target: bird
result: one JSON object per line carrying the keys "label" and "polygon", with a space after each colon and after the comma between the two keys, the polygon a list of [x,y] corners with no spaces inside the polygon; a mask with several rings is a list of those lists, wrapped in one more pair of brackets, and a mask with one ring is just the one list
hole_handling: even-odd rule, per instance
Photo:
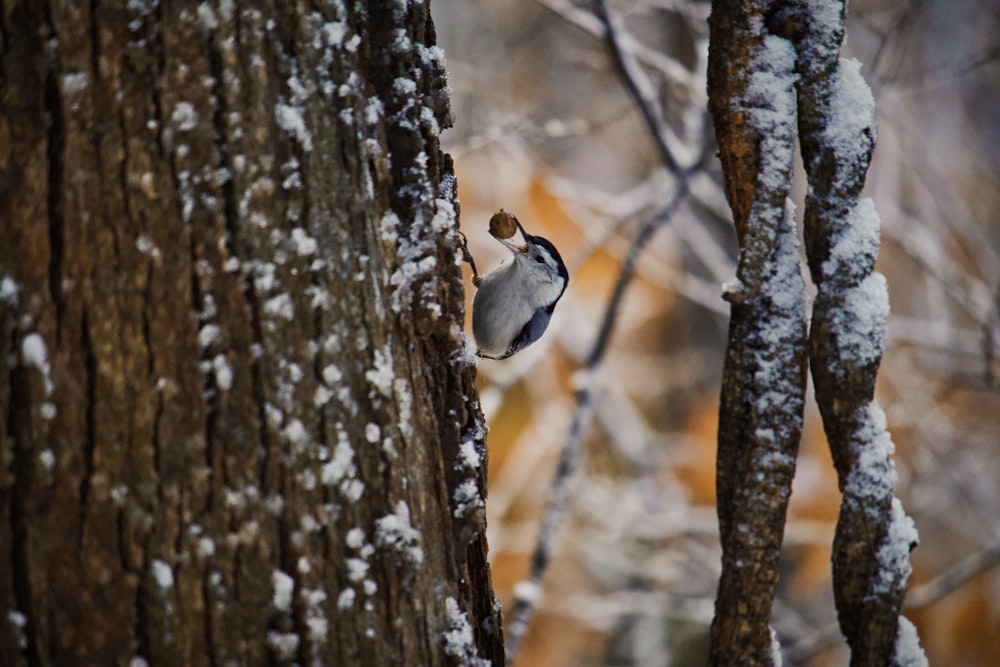
{"label": "bird", "polygon": [[[501,209],[491,220],[490,233],[514,254],[486,276],[475,276],[473,281],[478,288],[473,301],[472,328],[477,347],[477,356],[489,359],[506,359],[537,341],[547,328],[556,305],[565,291],[569,278],[567,269],[557,249],[548,239],[528,234],[516,216]],[[516,243],[513,238],[517,230],[523,238],[524,244]]]}

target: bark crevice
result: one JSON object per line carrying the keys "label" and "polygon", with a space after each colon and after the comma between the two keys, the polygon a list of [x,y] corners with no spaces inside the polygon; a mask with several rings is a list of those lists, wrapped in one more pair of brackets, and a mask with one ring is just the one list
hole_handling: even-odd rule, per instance
{"label": "bark crevice", "polygon": [[[85,510],[89,502],[95,463],[95,454],[98,438],[97,433],[98,369],[98,363],[91,336],[89,311],[85,308],[82,315],[80,347],[84,362],[84,382],[85,410],[84,437],[81,450],[83,469],[80,481],[79,496],[80,508]],[[82,547],[84,522],[80,522],[79,543]]]}
{"label": "bark crevice", "polygon": [[54,308],[57,335],[61,330],[60,324],[64,307],[62,295],[63,270],[65,259],[65,225],[63,192],[64,158],[66,144],[64,123],[58,71],[56,67],[50,67],[44,81],[46,111],[49,116],[49,124],[47,136],[47,200],[49,255],[48,274],[50,295]]}

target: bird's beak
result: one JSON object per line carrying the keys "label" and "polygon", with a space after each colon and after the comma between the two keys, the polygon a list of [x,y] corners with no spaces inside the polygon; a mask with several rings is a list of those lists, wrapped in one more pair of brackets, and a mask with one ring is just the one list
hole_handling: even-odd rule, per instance
{"label": "bird's beak", "polygon": [[516,254],[526,254],[528,250],[526,243],[518,243],[514,241],[513,237],[510,239],[497,239],[506,247]]}
{"label": "bird's beak", "polygon": [[528,250],[527,241],[527,234],[520,222],[515,216],[511,215],[511,217],[515,222],[524,242],[520,243],[515,242],[513,236],[508,239],[497,239],[509,249],[516,254],[527,254]]}

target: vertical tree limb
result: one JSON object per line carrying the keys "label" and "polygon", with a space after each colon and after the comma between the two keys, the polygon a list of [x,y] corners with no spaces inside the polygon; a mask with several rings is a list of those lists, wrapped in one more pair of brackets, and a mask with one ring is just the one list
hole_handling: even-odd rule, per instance
{"label": "vertical tree limb", "polygon": [[806,292],[800,269],[791,203],[787,202],[791,182],[795,133],[794,50],[788,41],[765,34],[766,3],[714,2],[710,21],[709,104],[717,134],[727,197],[733,210],[740,247],[736,281],[727,288],[726,298],[733,304],[720,403],[717,472],[717,498],[723,559],[711,636],[711,665],[768,665],[776,662],[769,620],[778,577],[777,566],[801,429],[806,371]]}
{"label": "vertical tree limb", "polygon": [[800,0],[791,2],[774,15],[773,28],[793,40],[797,47],[799,129],[803,158],[810,186],[805,209],[805,240],[811,275],[817,286],[809,345],[809,354],[816,395],[843,496],[833,548],[833,584],[840,625],[852,652],[851,665],[927,664],[910,623],[898,616],[910,571],[909,552],[917,540],[915,528],[892,493],[897,475],[890,457],[893,451],[884,413],[873,398],[875,381],[884,347],[889,300],[884,277],[873,270],[879,247],[879,220],[872,201],[859,198],[876,139],[874,103],[870,90],[860,74],[860,63],[838,59],[844,32],[845,4]]}

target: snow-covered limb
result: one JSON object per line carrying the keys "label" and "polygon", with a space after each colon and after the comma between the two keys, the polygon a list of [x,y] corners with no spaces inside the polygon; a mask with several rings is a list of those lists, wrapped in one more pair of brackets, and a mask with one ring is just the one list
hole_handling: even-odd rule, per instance
{"label": "snow-covered limb", "polygon": [[[806,293],[799,267],[793,208],[789,202],[782,220],[756,294],[733,306],[720,409],[717,478],[717,499],[723,559],[713,627],[713,664],[731,664],[734,656],[726,651],[745,652],[750,645],[762,664],[768,664],[778,655],[771,640],[769,623],[777,579],[777,567],[801,430],[805,387],[806,329]],[[757,233],[761,222],[751,215],[749,236]],[[733,642],[733,632],[742,638]]]}
{"label": "snow-covered limb", "polygon": [[733,211],[739,243],[737,278],[725,287],[725,297],[732,305],[720,408],[717,474],[717,502],[723,557],[713,625],[710,664],[776,664],[781,659],[769,625],[778,576],[777,567],[802,424],[806,366],[806,288],[801,274],[792,204],[788,200],[791,182],[796,128],[795,50],[788,40],[766,34],[762,5],[749,8],[713,6],[709,72],[709,96],[724,171],[726,194]]}
{"label": "snow-covered limb", "polygon": [[879,218],[871,201],[859,198],[876,139],[874,101],[857,62],[838,59],[844,32],[844,3],[797,1],[775,19],[775,27],[795,42],[800,142],[809,183],[804,232],[811,274],[818,288],[811,325],[809,355],[817,399],[843,495],[832,560],[835,597],[841,628],[852,650],[852,664],[926,665],[914,628],[899,613],[910,572],[909,552],[917,543],[916,529],[893,494],[896,478],[885,415],[873,398],[875,381],[885,343],[888,296],[885,279],[873,269],[878,253]]}

